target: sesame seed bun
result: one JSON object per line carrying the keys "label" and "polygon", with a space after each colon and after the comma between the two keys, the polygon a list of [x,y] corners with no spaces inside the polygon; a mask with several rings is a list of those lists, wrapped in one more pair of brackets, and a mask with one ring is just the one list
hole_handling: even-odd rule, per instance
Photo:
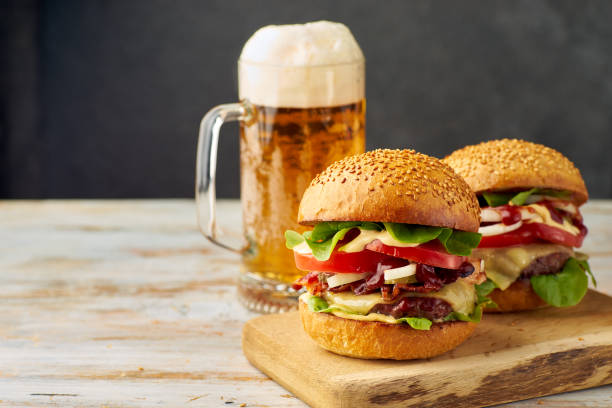
{"label": "sesame seed bun", "polygon": [[588,199],[588,193],[583,179],[579,171],[570,160],[559,152],[546,146],[521,140],[502,139],[485,142],[475,145],[467,146],[454,152],[442,160],[450,166],[466,181],[475,192],[526,189],[535,187],[569,191],[573,193],[571,200],[580,205]]}
{"label": "sesame seed bun", "polygon": [[434,357],[455,348],[469,337],[476,327],[475,323],[467,322],[456,322],[434,323],[430,330],[416,330],[404,324],[389,324],[378,322],[362,321],[342,318],[326,313],[312,312],[304,302],[300,301],[299,306],[300,315],[305,331],[319,346],[334,353],[352,357],[367,359],[385,359],[404,360]]}
{"label": "sesame seed bun", "polygon": [[531,285],[529,279],[519,279],[504,290],[496,289],[491,292],[488,296],[491,299],[498,305],[498,308],[486,308],[484,312],[491,313],[510,312],[532,310],[548,306],[533,290]]}
{"label": "sesame seed bun", "polygon": [[349,157],[334,163],[316,177],[305,191],[299,208],[298,221],[305,226],[324,221],[357,221],[390,222],[438,226],[474,232],[478,230],[480,219],[478,201],[464,180],[460,177],[448,166],[437,159],[411,150],[393,150],[380,149]]}

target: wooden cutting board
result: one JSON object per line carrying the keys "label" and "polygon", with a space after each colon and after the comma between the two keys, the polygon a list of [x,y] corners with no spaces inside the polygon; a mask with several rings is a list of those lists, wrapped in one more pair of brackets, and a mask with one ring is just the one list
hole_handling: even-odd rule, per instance
{"label": "wooden cutting board", "polygon": [[373,406],[396,407],[416,406],[421,407],[467,407],[491,405],[612,383],[612,298],[590,290],[579,305],[565,309],[547,308],[536,311],[498,315],[487,314],[469,339],[456,349],[436,358],[411,361],[362,360],[339,356],[318,347],[304,332],[297,312],[261,316],[248,321],[243,330],[243,351],[251,363],[312,407],[352,407]]}

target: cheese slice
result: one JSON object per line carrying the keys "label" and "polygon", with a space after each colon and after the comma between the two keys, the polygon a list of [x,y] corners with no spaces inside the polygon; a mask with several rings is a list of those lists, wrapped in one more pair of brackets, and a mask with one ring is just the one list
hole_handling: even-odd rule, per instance
{"label": "cheese slice", "polygon": [[420,245],[416,243],[403,243],[396,240],[385,230],[381,231],[371,230],[361,230],[359,235],[343,246],[338,249],[339,251],[348,252],[359,252],[364,250],[366,245],[376,240],[380,240],[385,245],[399,247],[414,247]]}
{"label": "cheese slice", "polygon": [[[376,240],[380,240],[385,245],[399,247],[414,247],[420,245],[416,243],[403,243],[396,240],[385,230],[381,231],[371,230],[361,230],[359,235],[337,250],[350,253],[355,252],[360,252],[364,250],[366,245]],[[312,254],[312,251],[305,241],[293,247],[293,251],[303,254]]]}
{"label": "cheese slice", "polygon": [[346,313],[339,311],[333,311],[332,314],[339,317],[348,319],[364,321],[375,321],[387,323],[394,324],[398,323],[396,319],[391,316],[378,313],[371,313],[366,315],[362,315]]}
{"label": "cheese slice", "polygon": [[573,255],[573,252],[571,248],[559,245],[547,244],[531,244],[527,245],[499,248],[478,248],[473,250],[473,256],[482,258],[485,263],[487,277],[491,280],[502,290],[508,288],[512,283],[518,279],[522,271],[535,259],[544,256],[557,252],[564,252]]}

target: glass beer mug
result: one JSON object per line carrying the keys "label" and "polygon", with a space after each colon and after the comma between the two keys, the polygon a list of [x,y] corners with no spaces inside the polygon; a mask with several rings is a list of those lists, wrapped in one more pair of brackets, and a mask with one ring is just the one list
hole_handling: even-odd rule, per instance
{"label": "glass beer mug", "polygon": [[[284,230],[305,231],[304,227],[297,224],[297,213],[302,194],[316,174],[343,157],[365,152],[365,62],[361,50],[348,29],[340,23],[318,22],[303,25],[267,26],[257,31],[245,45],[238,63],[239,103],[220,105],[208,112],[201,122],[198,145],[196,177],[196,198],[200,230],[211,242],[242,254],[242,263],[238,291],[240,301],[248,308],[262,312],[286,311],[295,307],[297,294],[290,284],[305,273],[296,269],[292,251],[285,247]],[[216,156],[220,128],[225,121],[240,121],[240,164],[244,243],[242,247],[233,246],[217,233],[215,220],[215,181],[217,160],[233,160]]]}

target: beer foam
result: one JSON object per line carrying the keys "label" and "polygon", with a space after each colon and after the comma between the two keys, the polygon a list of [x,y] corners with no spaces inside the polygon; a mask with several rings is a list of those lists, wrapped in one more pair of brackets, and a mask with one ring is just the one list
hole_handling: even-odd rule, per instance
{"label": "beer foam", "polygon": [[344,24],[325,21],[321,21],[298,25],[273,25],[264,27],[255,32],[246,43],[241,54],[239,64],[239,99],[248,99],[254,104],[278,107],[312,107],[335,106],[358,102],[364,98],[365,92],[364,56],[359,46],[348,28]]}

